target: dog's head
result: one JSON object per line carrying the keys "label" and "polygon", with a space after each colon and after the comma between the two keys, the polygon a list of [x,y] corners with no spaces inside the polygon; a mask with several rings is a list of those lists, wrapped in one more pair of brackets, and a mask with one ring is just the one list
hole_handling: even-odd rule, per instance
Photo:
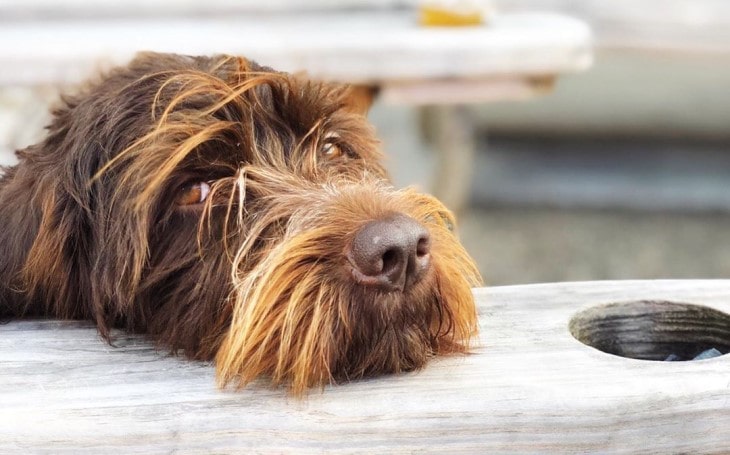
{"label": "dog's head", "polygon": [[453,234],[454,217],[435,198],[409,190],[398,191],[390,186],[372,130],[363,116],[361,98],[348,86],[315,82],[262,67],[244,59],[225,56],[206,58],[144,53],[125,67],[117,69],[65,101],[56,113],[45,141],[20,153],[21,164],[5,178],[32,181],[34,216],[38,226],[21,270],[21,287],[56,315],[93,318],[104,335],[113,325],[150,334],[163,345],[196,358],[216,358],[220,383],[242,385],[262,375],[299,393],[314,385],[418,368],[432,355],[465,351],[476,328],[476,314],[470,287],[479,283],[478,271]]}

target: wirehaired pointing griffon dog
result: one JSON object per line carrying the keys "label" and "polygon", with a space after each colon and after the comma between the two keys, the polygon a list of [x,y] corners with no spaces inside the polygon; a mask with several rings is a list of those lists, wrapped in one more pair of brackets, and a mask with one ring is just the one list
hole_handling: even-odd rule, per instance
{"label": "wirehaired pointing griffon dog", "polygon": [[90,319],[107,340],[113,327],[146,334],[160,346],[195,359],[215,359],[219,384],[241,387],[261,376],[300,395],[310,387],[420,368],[434,355],[466,352],[477,327],[475,306],[470,288],[481,281],[475,266],[452,232],[454,223],[451,213],[432,196],[392,188],[381,161],[379,146],[364,115],[365,104],[352,87],[314,81],[262,67],[247,59],[227,56],[201,57],[146,53],[67,97],[55,111],[44,141],[18,152],[19,164],[5,169],[0,186],[0,316]]}

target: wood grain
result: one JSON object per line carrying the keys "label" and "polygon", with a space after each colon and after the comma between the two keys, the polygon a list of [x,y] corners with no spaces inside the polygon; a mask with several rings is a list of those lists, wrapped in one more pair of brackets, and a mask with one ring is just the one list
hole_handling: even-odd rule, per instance
{"label": "wood grain", "polygon": [[650,362],[608,355],[580,343],[568,333],[569,319],[577,312],[598,304],[651,299],[701,304],[725,312],[730,312],[730,281],[630,281],[573,283],[504,287],[474,290],[480,307],[481,341],[471,356],[436,359],[420,372],[328,387],[299,400],[259,382],[239,392],[216,390],[212,365],[181,360],[158,352],[141,338],[118,333],[115,348],[102,343],[93,329],[79,322],[35,321],[12,322],[0,327],[0,453],[241,453],[423,453],[535,453],[542,452],[565,453],[720,453],[730,451],[730,355],[697,362]]}

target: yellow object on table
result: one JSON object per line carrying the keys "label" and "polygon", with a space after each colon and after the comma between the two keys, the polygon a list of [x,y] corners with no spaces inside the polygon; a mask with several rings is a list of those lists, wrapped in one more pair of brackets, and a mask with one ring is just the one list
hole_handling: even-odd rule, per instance
{"label": "yellow object on table", "polygon": [[419,8],[419,23],[423,26],[450,26],[455,27],[480,25],[484,23],[487,9],[483,2],[463,0],[430,0],[422,3]]}

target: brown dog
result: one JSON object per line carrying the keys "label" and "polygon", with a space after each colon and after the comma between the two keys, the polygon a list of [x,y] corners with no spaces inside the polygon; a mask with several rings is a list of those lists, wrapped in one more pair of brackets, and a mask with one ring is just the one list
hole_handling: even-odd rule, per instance
{"label": "brown dog", "polygon": [[241,58],[218,56],[210,58],[146,53],[65,99],[54,115],[45,141],[18,152],[19,165],[6,169],[0,187],[0,315],[91,319],[107,340],[113,327],[149,334],[158,344],[196,359],[215,359],[220,383],[242,386],[261,375],[300,394],[312,386],[419,368],[434,354],[465,352],[476,329],[476,314],[470,287],[479,283],[478,271],[452,233],[453,217],[435,198],[409,190],[397,191],[389,185],[375,138],[361,111],[363,104],[347,86],[315,82],[274,71]]}

